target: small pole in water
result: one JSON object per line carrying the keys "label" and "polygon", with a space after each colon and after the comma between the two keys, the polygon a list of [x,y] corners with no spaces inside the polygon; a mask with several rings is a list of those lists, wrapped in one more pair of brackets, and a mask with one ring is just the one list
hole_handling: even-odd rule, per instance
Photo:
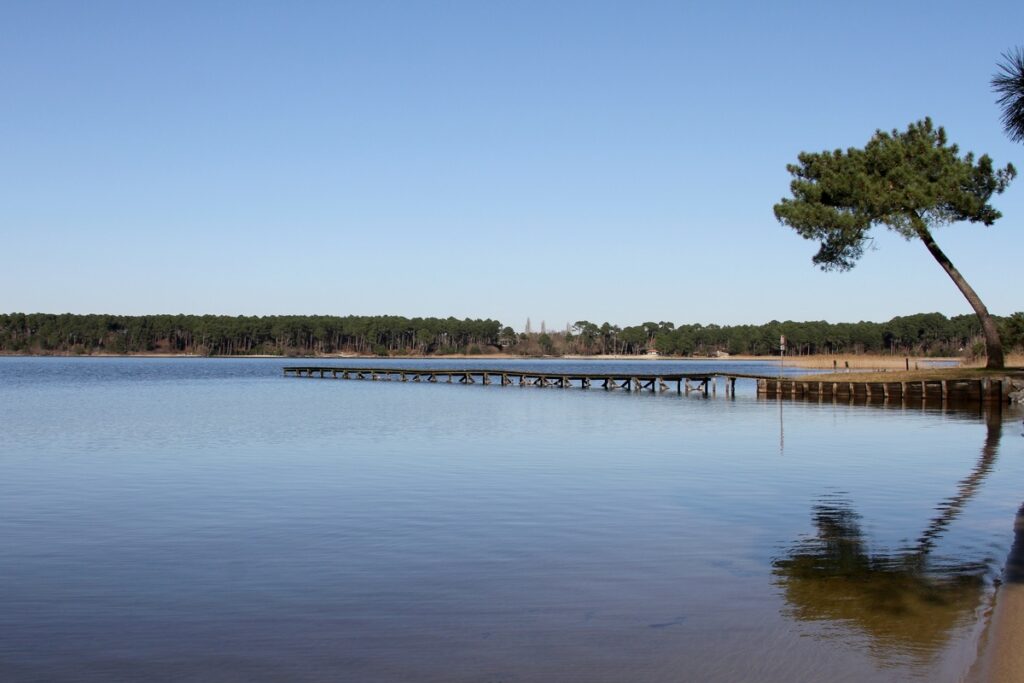
{"label": "small pole in water", "polygon": [[786,348],[786,339],[784,335],[780,335],[780,364],[779,375],[780,379],[783,375],[784,369],[784,356]]}

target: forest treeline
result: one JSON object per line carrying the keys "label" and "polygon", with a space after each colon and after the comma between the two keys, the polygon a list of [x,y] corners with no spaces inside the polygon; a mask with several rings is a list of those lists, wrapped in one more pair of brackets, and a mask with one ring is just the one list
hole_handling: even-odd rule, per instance
{"label": "forest treeline", "polygon": [[143,316],[52,314],[16,314],[0,315],[0,353],[160,353],[214,355],[308,355],[351,353],[363,355],[473,353],[497,346],[501,325],[498,321],[445,318],[408,318],[396,316],[281,316],[147,315]]}
{"label": "forest treeline", "polygon": [[[521,334],[497,321],[448,318],[409,318],[398,316],[278,316],[148,315],[144,316],[0,313],[0,353],[35,354],[115,354],[154,353],[213,355],[320,355],[349,353],[363,355],[424,355],[510,353],[524,355],[642,355],[654,351],[665,356],[708,356],[718,354],[778,355],[780,334],[787,338],[787,355],[884,353],[924,356],[981,355],[984,351],[980,324],[974,314],[949,317],[936,312],[893,318],[887,322],[846,323],[774,321],[759,325],[729,326],[651,322],[625,327],[582,320],[559,331],[531,331],[529,322]],[[1008,351],[1024,343],[1024,312],[998,319]]]}

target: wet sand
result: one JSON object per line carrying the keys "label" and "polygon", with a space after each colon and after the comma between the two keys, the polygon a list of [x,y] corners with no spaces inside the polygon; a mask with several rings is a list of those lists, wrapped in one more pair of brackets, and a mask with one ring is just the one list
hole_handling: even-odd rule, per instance
{"label": "wet sand", "polygon": [[992,617],[988,641],[982,656],[979,682],[1004,683],[1018,683],[1024,680],[1024,585],[1007,583],[1000,587]]}
{"label": "wet sand", "polygon": [[973,668],[970,680],[974,683],[1024,683],[1024,505],[1018,512],[1014,527],[1015,538],[1008,557],[1002,584],[997,591],[995,602],[981,646],[979,659]]}

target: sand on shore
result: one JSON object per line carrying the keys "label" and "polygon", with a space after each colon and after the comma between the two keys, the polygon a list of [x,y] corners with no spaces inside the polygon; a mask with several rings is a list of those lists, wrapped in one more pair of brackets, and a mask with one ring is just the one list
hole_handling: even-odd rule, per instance
{"label": "sand on shore", "polygon": [[996,593],[994,607],[991,611],[979,649],[979,657],[971,671],[969,679],[972,683],[1024,683],[1024,504],[1017,513],[1014,526],[1014,541],[1007,560],[1002,583]]}
{"label": "sand on shore", "polygon": [[973,683],[1021,683],[1024,679],[1024,584],[1005,583],[998,589],[993,609],[982,641],[980,657],[973,668],[969,680]]}

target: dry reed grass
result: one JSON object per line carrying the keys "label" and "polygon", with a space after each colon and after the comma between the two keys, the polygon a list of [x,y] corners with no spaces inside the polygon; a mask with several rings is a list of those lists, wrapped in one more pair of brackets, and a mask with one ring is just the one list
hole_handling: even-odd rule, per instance
{"label": "dry reed grass", "polygon": [[1010,374],[1017,375],[1020,371],[989,371],[982,368],[937,368],[914,370],[908,371],[900,369],[863,370],[857,371],[806,375],[795,378],[799,380],[831,382],[892,382],[973,379]]}
{"label": "dry reed grass", "polygon": [[[1008,353],[1005,358],[1005,366],[1015,368],[1024,367],[1024,353]],[[986,361],[985,356],[970,360],[965,360],[962,364],[963,367],[970,368],[984,368]]]}
{"label": "dry reed grass", "polygon": [[874,370],[893,369],[906,370],[909,361],[909,369],[933,367],[937,364],[960,363],[961,359],[956,357],[946,358],[926,358],[883,355],[816,355],[812,356],[786,357],[785,364],[791,366],[812,369],[822,369],[835,368],[841,370],[848,368]]}
{"label": "dry reed grass", "polygon": [[[907,357],[887,355],[824,355],[788,356],[784,359],[785,366],[810,369],[835,369],[840,371],[851,370],[907,370]],[[955,357],[935,358],[909,357],[910,370],[930,368],[937,364],[946,365],[950,363],[961,364],[962,359]],[[729,360],[755,360],[760,361],[773,360],[768,356],[731,356]],[[776,355],[774,362],[780,361]]]}

